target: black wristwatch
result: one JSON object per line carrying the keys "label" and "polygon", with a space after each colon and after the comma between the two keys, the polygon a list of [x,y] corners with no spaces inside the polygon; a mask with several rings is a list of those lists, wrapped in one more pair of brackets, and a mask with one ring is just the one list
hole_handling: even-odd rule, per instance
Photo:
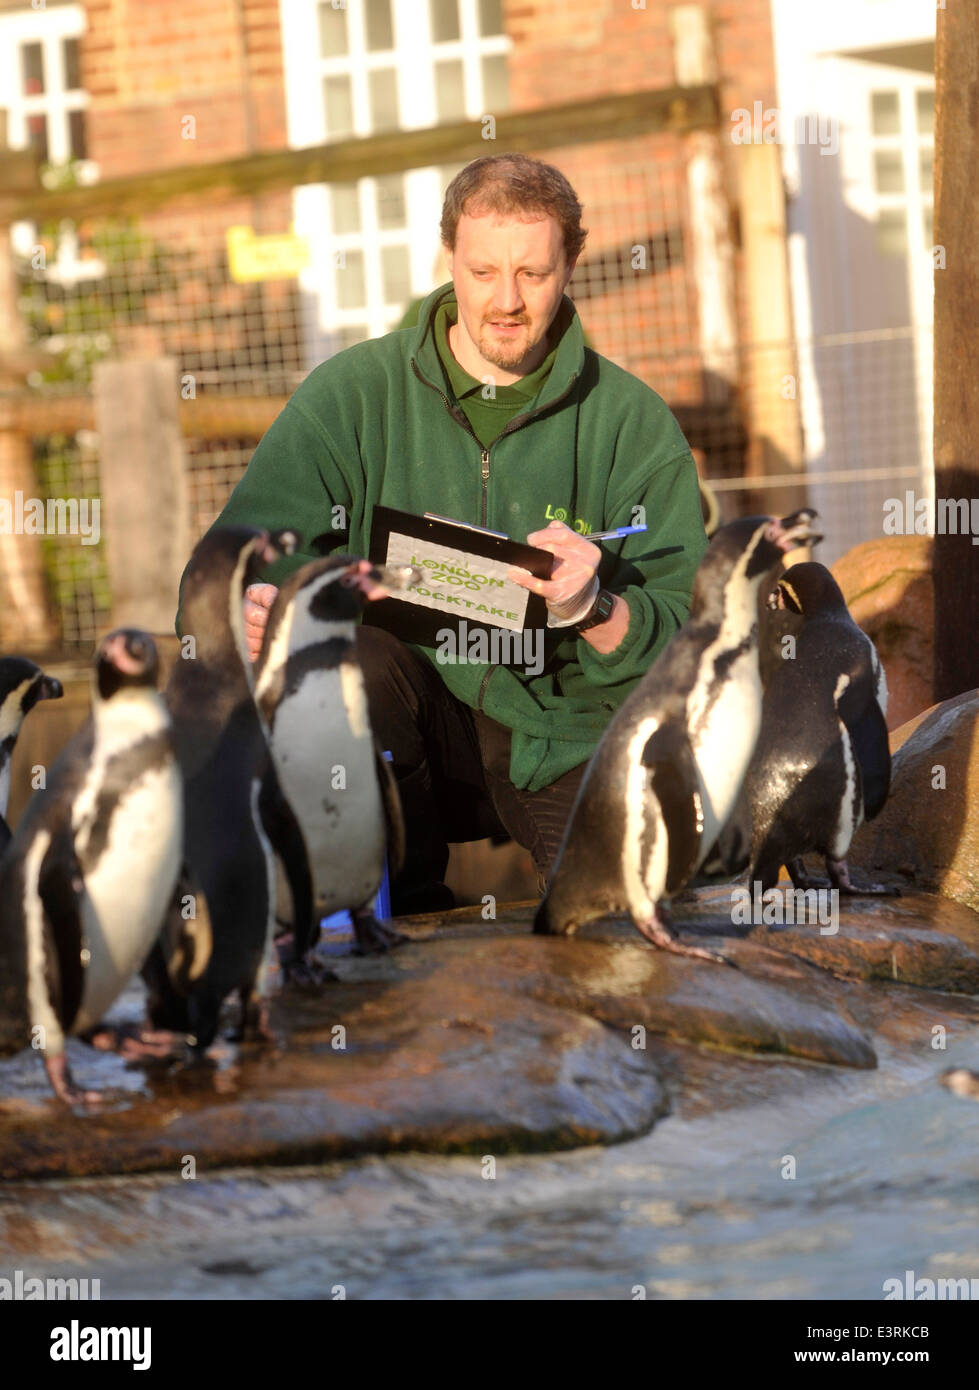
{"label": "black wristwatch", "polygon": [[591,607],[586,615],[574,625],[576,631],[580,633],[605,622],[612,616],[615,606],[615,596],[607,590],[600,588]]}

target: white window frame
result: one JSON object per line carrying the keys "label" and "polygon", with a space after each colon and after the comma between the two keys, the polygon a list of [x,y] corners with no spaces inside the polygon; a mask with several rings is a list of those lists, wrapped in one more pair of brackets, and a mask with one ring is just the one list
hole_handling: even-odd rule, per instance
{"label": "white window frame", "polygon": [[[319,57],[318,0],[280,0],[289,144],[294,148],[328,142],[322,83],[327,76],[351,77],[353,136],[371,135],[368,76],[373,70],[395,68],[398,87],[398,129],[407,130],[437,125],[434,62],[462,60],[466,119],[479,119],[487,113],[483,105],[482,58],[509,54],[513,43],[506,34],[479,36],[477,0],[459,0],[460,39],[433,43],[428,0],[392,0],[395,48],[381,51],[366,50],[364,6],[351,0],[346,5],[349,52],[331,59]],[[385,302],[381,272],[381,249],[387,246],[408,246],[412,299],[429,290],[438,253],[442,191],[438,168],[428,167],[405,172],[406,226],[381,230],[377,224],[377,179],[358,180],[360,232],[335,234],[327,185],[305,186],[294,191],[295,229],[310,239],[312,263],[300,276],[300,289],[315,297],[318,305],[310,349],[311,361],[321,360],[332,333],[365,325],[367,338],[377,336],[395,327],[406,305]],[[364,255],[366,303],[362,308],[341,309],[337,302],[335,264],[337,253],[360,251]]]}
{"label": "white window frame", "polygon": [[[30,148],[28,118],[43,113],[47,118],[49,164],[63,164],[70,158],[69,112],[88,110],[91,98],[83,89],[66,89],[63,42],[68,39],[82,39],[87,29],[86,13],[81,3],[35,9],[29,8],[0,15],[0,105],[7,110],[7,140],[9,148],[19,150]],[[105,272],[99,260],[80,260],[75,229],[66,225],[59,236],[55,263],[46,269],[47,278],[67,284],[83,278],[96,278]],[[22,87],[21,46],[32,42],[41,44],[46,92],[26,95]],[[17,253],[29,257],[38,238],[35,223],[23,220],[12,226],[12,243]],[[77,161],[78,178],[87,184],[96,181],[99,169],[93,160]]]}

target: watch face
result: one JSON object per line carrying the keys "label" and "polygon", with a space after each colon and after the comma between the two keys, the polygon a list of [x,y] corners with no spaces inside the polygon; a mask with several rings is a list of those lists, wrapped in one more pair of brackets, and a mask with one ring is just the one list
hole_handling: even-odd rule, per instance
{"label": "watch face", "polygon": [[614,596],[606,590],[600,590],[591,611],[577,626],[579,631],[583,631],[607,621],[610,617],[614,608]]}

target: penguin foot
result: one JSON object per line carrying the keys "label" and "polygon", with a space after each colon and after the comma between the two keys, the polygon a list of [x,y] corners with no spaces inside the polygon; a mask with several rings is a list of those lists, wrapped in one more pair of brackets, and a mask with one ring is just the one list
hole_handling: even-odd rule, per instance
{"label": "penguin foot", "polygon": [[340,977],[321,960],[314,955],[299,960],[283,963],[282,970],[283,982],[308,992],[317,993],[326,983],[338,981]]}
{"label": "penguin foot", "polygon": [[116,1052],[128,1060],[165,1059],[176,1054],[183,1048],[183,1036],[172,1031],[148,1029],[134,1024],[125,1024],[118,1026],[100,1024],[79,1037],[97,1050]]}
{"label": "penguin foot", "polygon": [[807,872],[802,857],[798,857],[786,862],[786,864],[793,886],[797,889],[803,891],[824,889],[830,887],[830,881],[815,877]]}
{"label": "penguin foot", "polygon": [[354,949],[355,954],[363,955],[384,952],[406,942],[408,938],[377,920],[369,909],[354,909],[351,914],[356,942]]}
{"label": "penguin foot", "polygon": [[45,1056],[44,1061],[46,1074],[57,1098],[65,1104],[77,1104],[98,1105],[103,1097],[98,1091],[85,1090],[78,1087],[74,1082],[69,1068],[66,1053],[61,1053],[55,1056]]}
{"label": "penguin foot", "polygon": [[854,885],[849,876],[848,866],[845,859],[836,860],[826,856],[827,869],[832,885],[842,894],[850,896],[869,895],[902,896],[900,888],[877,883],[873,883],[863,886]]}
{"label": "penguin foot", "polygon": [[675,936],[666,920],[661,920],[662,909],[659,913],[655,912],[645,921],[636,921],[637,928],[653,945],[672,954],[733,966],[733,962],[726,957],[703,948],[682,944]]}

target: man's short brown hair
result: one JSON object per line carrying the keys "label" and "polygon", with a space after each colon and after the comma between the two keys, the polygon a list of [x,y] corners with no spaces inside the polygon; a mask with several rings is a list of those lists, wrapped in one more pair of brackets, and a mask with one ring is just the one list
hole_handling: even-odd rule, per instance
{"label": "man's short brown hair", "polygon": [[575,259],[583,247],[587,232],[581,225],[582,207],[570,183],[558,169],[540,160],[517,152],[477,158],[457,174],[446,190],[440,226],[442,242],[453,251],[459,218],[463,215],[503,214],[553,216],[561,227],[566,255],[569,262]]}

